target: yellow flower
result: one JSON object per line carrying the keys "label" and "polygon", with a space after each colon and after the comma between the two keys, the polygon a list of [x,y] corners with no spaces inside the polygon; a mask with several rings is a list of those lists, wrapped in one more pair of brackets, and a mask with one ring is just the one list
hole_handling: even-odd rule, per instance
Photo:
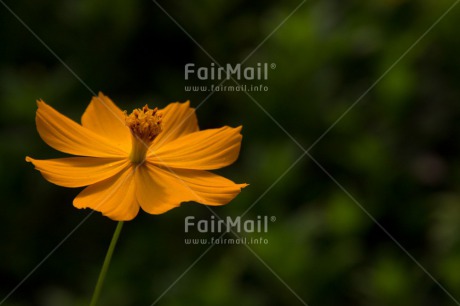
{"label": "yellow flower", "polygon": [[231,201],[248,184],[237,184],[223,177],[207,171],[224,167],[233,163],[238,157],[242,138],[241,127],[233,128],[226,126],[217,129],[199,130],[194,109],[189,106],[189,102],[181,103],[172,103],[161,110],[145,108],[135,110],[129,115],[121,110],[107,97],[100,93],[98,97],[94,97],[82,116],[81,125],[64,116],[42,101],[37,101],[36,125],[41,138],[49,145],[55,149],[78,157],[41,160],[26,157],[26,161],[32,162],[35,166],[49,182],[66,187],[77,187],[88,186],[72,201],[76,208],[91,208],[114,220],[125,221],[133,219],[138,213],[140,208],[151,214],[161,214],[187,201],[193,201],[208,205],[222,205]]}

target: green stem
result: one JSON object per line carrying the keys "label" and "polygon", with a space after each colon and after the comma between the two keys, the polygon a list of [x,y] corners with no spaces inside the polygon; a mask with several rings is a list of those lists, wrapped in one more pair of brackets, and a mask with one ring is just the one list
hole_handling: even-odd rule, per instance
{"label": "green stem", "polygon": [[91,301],[90,306],[95,306],[98,300],[102,286],[110,264],[112,256],[123,225],[123,221],[119,221],[116,228],[114,233],[108,250],[101,270],[99,276],[93,295]]}

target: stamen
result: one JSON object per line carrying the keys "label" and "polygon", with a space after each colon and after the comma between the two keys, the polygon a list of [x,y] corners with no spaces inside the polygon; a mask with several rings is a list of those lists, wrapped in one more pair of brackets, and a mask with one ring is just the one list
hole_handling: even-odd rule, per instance
{"label": "stamen", "polygon": [[150,109],[147,104],[141,109],[134,109],[129,116],[125,110],[125,123],[130,128],[132,136],[132,149],[130,158],[133,163],[140,163],[144,161],[148,148],[155,138],[162,130],[162,114],[158,112],[158,108]]}

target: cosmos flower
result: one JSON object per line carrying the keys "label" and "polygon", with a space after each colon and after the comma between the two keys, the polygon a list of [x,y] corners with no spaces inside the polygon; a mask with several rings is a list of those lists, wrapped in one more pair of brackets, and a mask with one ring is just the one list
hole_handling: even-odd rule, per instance
{"label": "cosmos flower", "polygon": [[77,156],[64,158],[41,160],[26,157],[26,161],[33,163],[46,180],[57,185],[67,187],[85,187],[72,202],[76,208],[91,208],[114,220],[125,221],[133,219],[138,213],[140,208],[151,214],[161,214],[178,206],[183,202],[192,201],[208,205],[222,205],[231,201],[248,184],[237,184],[223,177],[207,171],[221,168],[232,164],[238,157],[242,140],[241,127],[233,128],[226,126],[214,129],[199,130],[195,110],[189,106],[189,102],[181,103],[171,103],[163,109],[150,109],[147,105],[128,114],[120,110],[107,96],[99,93],[98,97],[94,97],[82,116],[81,125],[64,116],[41,100],[37,102],[36,125],[41,138],[50,146],[57,150]]}

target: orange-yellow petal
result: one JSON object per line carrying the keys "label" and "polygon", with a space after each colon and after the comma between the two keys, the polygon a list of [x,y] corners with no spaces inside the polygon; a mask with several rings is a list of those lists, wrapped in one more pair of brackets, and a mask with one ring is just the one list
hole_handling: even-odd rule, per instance
{"label": "orange-yellow petal", "polygon": [[199,130],[198,125],[197,118],[195,113],[195,109],[190,107],[189,101],[183,103],[171,103],[163,109],[161,110],[162,116],[162,120],[163,130],[156,138],[150,147],[155,148],[159,147],[180,137],[187,134],[195,132]]}
{"label": "orange-yellow petal", "polygon": [[131,148],[131,134],[129,129],[125,123],[125,116],[122,110],[121,110],[114,104],[112,100],[100,92],[97,97],[93,97],[82,117],[82,126],[108,139],[115,146],[119,147],[124,151],[128,152]]}
{"label": "orange-yellow petal", "polygon": [[115,175],[126,167],[129,163],[128,159],[112,158],[78,157],[65,158],[45,160],[39,160],[28,157],[26,157],[26,162],[32,162],[37,170],[39,170],[46,180],[57,185],[68,187],[80,187],[90,185],[106,179]]}
{"label": "orange-yellow petal", "polygon": [[233,128],[227,126],[217,129],[212,129],[204,130],[189,134],[163,145],[156,150],[150,149],[148,153],[148,158],[151,162],[161,166],[186,169],[207,170],[218,169],[230,165],[237,159],[240,149],[242,137],[241,132],[241,127]]}
{"label": "orange-yellow petal", "polygon": [[84,189],[73,201],[74,206],[78,208],[90,208],[97,211],[110,218],[117,221],[126,221],[131,220],[138,214],[139,208],[135,193],[134,175],[136,170],[136,166],[130,165],[114,176],[105,180],[89,186]]}
{"label": "orange-yellow petal", "polygon": [[42,139],[49,145],[55,149],[63,152],[76,155],[98,157],[118,157],[127,156],[127,152],[114,145],[105,138],[82,126],[61,114],[42,101],[37,101],[38,109],[36,115],[36,121],[37,129]]}
{"label": "orange-yellow petal", "polygon": [[202,204],[211,205],[224,205],[231,201],[248,184],[237,184],[221,176],[211,173],[207,171],[195,170],[173,169],[173,172],[158,167],[147,162],[143,166],[139,168],[135,175],[136,189],[136,194],[139,204],[144,211],[153,214],[160,214],[180,205],[181,202],[194,201]]}

